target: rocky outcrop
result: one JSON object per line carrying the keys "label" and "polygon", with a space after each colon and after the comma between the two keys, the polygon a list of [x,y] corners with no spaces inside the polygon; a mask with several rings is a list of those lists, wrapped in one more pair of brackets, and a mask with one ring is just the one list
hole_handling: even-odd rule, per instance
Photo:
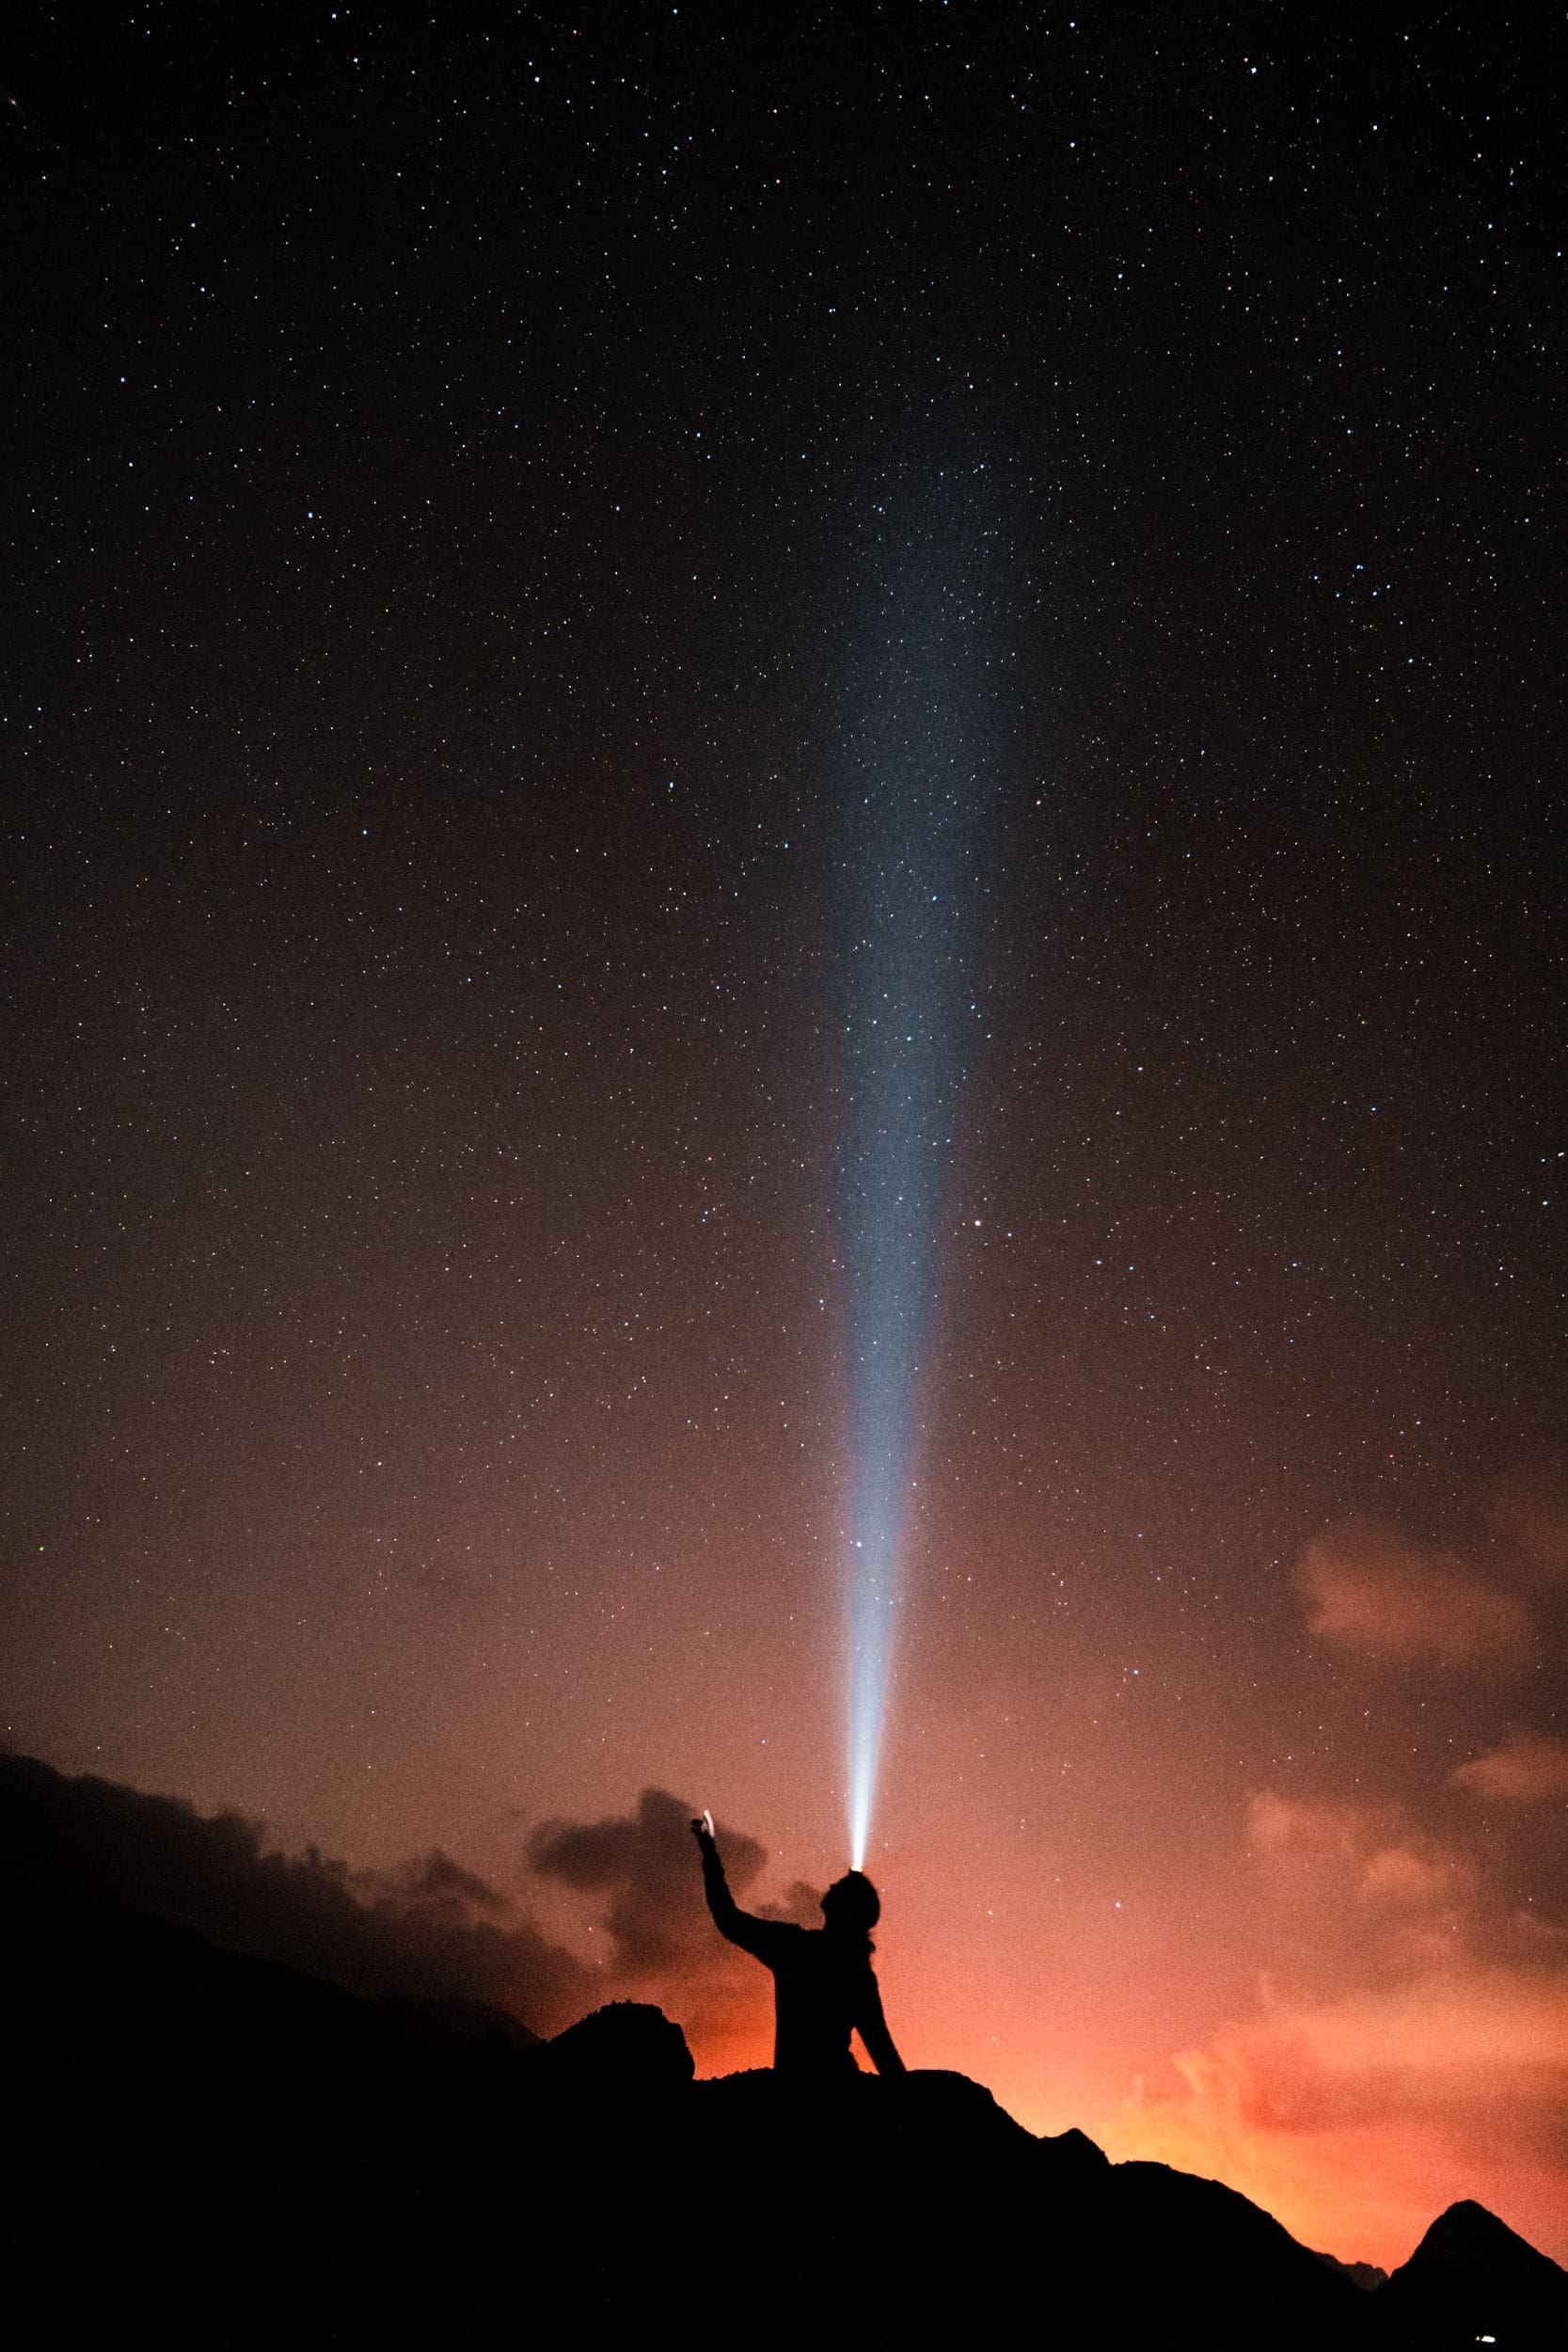
{"label": "rocky outcrop", "polygon": [[516,2046],[487,2011],[410,2017],[111,1906],[51,1902],[8,1905],[0,1920],[9,2147],[24,2158],[10,2206],[13,2304],[27,2292],[50,2315],[49,2341],[93,2342],[155,2330],[164,2345],[389,2345],[526,2335],[594,2344],[669,2330],[701,2343],[741,2328],[752,2343],[1023,2342],[1041,2346],[1292,2352],[1440,2352],[1490,2336],[1512,2352],[1558,2352],[1568,2336],[1568,2278],[1478,2205],[1450,2208],[1394,2279],[1370,2290],[1229,2188],[1151,2164],[1112,2165],[1081,2132],[1037,2139],[964,2076],[934,2072],[800,2090],[768,2072],[697,2083],[683,2034],[654,2007],[617,2002],[541,2046]]}

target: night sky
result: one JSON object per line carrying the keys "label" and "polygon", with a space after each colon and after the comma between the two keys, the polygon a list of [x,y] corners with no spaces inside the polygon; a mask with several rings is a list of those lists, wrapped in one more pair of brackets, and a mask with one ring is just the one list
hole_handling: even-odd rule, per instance
{"label": "night sky", "polygon": [[705,2071],[766,2057],[766,1982],[706,2004],[705,1943],[613,1938],[614,1877],[539,1862],[705,1804],[767,1852],[751,1897],[787,1905],[846,1867],[846,1557],[857,1432],[858,1296],[879,1226],[859,1180],[868,946],[899,914],[908,837],[942,801],[959,908],[933,951],[946,1026],[929,1164],[934,1312],[911,1383],[914,1470],[871,1851],[888,2018],[910,2061],[974,2074],[1026,2122],[1220,2174],[1339,2255],[1398,2262],[1449,2199],[1473,2194],[1560,2259],[1568,2251],[1568,1442],[1562,1335],[1562,740],[1560,43],[1545,10],[1056,9],[910,3],[813,12],[708,6],[446,14],[308,6],[20,11],[0,52],[5,248],[3,1540],[4,1740],[16,1752],[260,1822],[266,1842],[385,1873],[438,1847],[588,1971],[544,2026],[628,1986],[682,2019]]}

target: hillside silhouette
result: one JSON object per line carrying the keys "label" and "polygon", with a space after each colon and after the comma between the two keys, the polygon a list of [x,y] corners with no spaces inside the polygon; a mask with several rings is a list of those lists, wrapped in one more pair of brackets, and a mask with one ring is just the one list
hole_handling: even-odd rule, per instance
{"label": "hillside silhouette", "polygon": [[890,2081],[865,2074],[805,2096],[761,2071],[699,2084],[681,2029],[647,2005],[614,2003],[539,2045],[482,2006],[370,2000],[120,1906],[37,1892],[0,1903],[11,2143],[24,2156],[8,2214],[20,2257],[11,2283],[46,2317],[49,2341],[100,2341],[154,2330],[164,2344],[421,2344],[477,2328],[513,2340],[546,2329],[592,2343],[678,2328],[699,2343],[743,2328],[750,2342],[1025,2339],[1049,2345],[1456,2347],[1490,2334],[1515,2352],[1560,2345],[1568,2329],[1568,2276],[1477,2205],[1457,2205],[1436,2222],[1408,2265],[1370,2291],[1231,2190],[1150,2163],[1114,2166],[1080,2133],[1037,2140],[964,2076],[927,2072]]}

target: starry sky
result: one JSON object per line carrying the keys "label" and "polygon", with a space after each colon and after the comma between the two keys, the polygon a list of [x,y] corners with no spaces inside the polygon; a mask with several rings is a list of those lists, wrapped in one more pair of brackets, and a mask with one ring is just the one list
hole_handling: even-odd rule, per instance
{"label": "starry sky", "polygon": [[[844,1537],[855,1464],[854,1292],[867,1241],[843,1188],[865,1088],[852,1034],[869,894],[900,866],[904,774],[938,772],[944,677],[963,705],[964,914],[908,1524],[872,1851],[888,2017],[911,2063],[962,2067],[1028,2122],[1219,2174],[1341,2256],[1401,2261],[1442,2204],[1473,2194],[1561,2258],[1568,2182],[1568,1461],[1562,1336],[1560,323],[1560,40],[1542,10],[1057,9],[911,1],[899,8],[543,8],[430,24],[378,8],[139,6],[87,37],[75,10],[22,9],[0,49],[7,399],[4,732],[3,1708],[6,1744],[384,1872],[438,1848],[595,1970],[602,1882],[535,1866],[665,1791],[755,1841],[754,1898],[789,1905],[846,1865]],[[711,2070],[766,2055],[766,2002],[707,2015],[665,1947],[641,1970]]]}

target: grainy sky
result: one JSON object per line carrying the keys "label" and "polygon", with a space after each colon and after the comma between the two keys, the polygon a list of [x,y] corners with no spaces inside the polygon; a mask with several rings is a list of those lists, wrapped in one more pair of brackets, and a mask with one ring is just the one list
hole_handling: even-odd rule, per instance
{"label": "grainy sky", "polygon": [[[1026,2121],[1219,2172],[1340,2255],[1399,2261],[1440,2205],[1470,2193],[1561,2256],[1568,2060],[1561,1163],[1560,45],[1541,10],[1060,9],[912,4],[891,9],[548,8],[420,27],[404,9],[148,7],[86,37],[75,10],[22,9],[4,31],[5,722],[4,1720],[9,1745],[384,1868],[438,1845],[594,1958],[593,1893],[522,1871],[538,1823],[629,1821],[648,1787],[714,1809],[767,1851],[764,1899],[845,1865],[845,1549],[854,1432],[855,961],[952,679],[972,806],[952,1097],[872,1871],[885,1894],[878,1967],[908,2057],[977,2074]],[[764,2048],[758,2009],[694,2042],[710,2067]]]}

